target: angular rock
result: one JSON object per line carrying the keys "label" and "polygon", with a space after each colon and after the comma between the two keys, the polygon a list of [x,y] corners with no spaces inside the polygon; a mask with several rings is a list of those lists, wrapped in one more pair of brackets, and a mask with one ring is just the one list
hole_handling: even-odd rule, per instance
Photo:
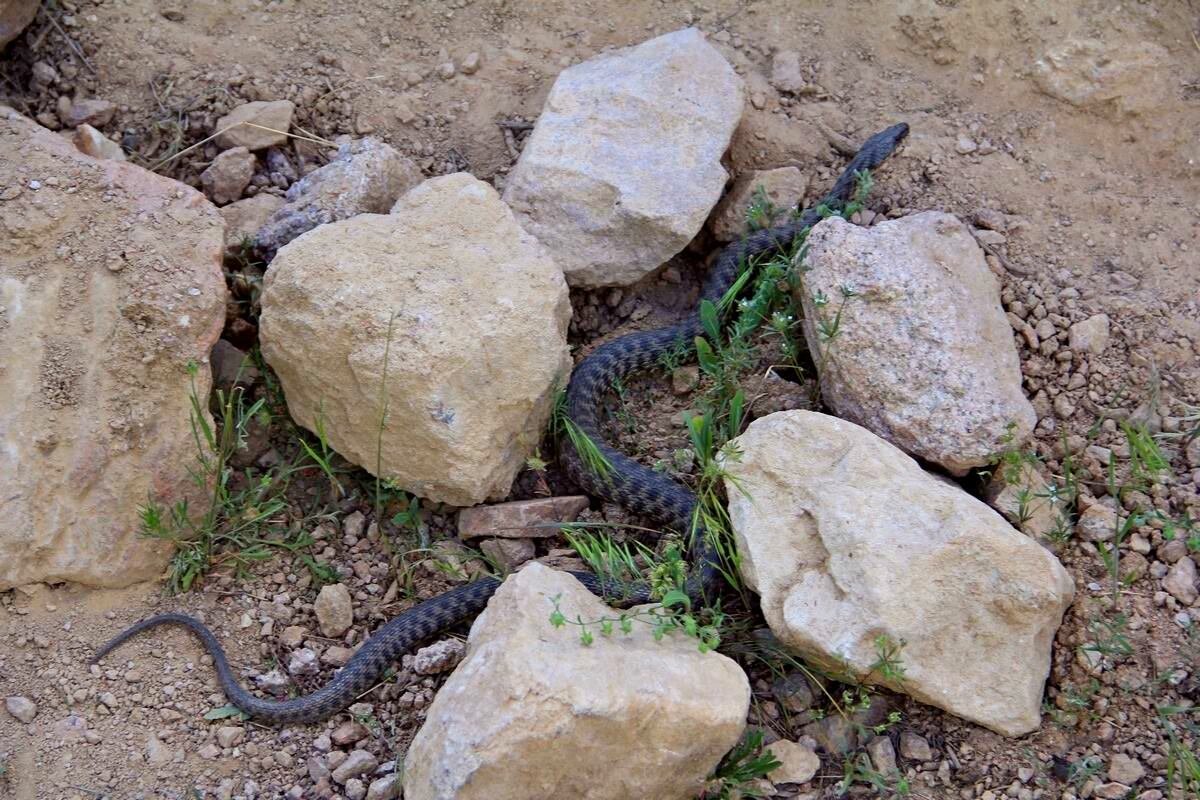
{"label": "angular rock", "polygon": [[[266,275],[260,324],[263,355],[279,376],[293,419],[312,430],[321,414],[330,443],[344,457],[420,496],[455,505],[471,505],[505,493],[541,437],[551,411],[555,387],[565,385],[571,363],[565,335],[571,310],[561,271],[534,238],[524,231],[491,187],[465,173],[429,180],[400,200],[391,216],[367,214],[319,227],[281,249]],[[387,399],[387,418],[382,426],[381,396]]]}
{"label": "angular rock", "polygon": [[1057,40],[1034,64],[1034,81],[1038,88],[1048,95],[1077,107],[1097,109],[1111,108],[1119,113],[1139,113],[1157,108],[1169,90],[1159,79],[1161,71],[1171,58],[1167,49],[1154,42],[1130,42],[1114,44],[1092,38]]}
{"label": "angular rock", "polygon": [[768,773],[767,778],[774,783],[804,784],[812,779],[820,767],[820,759],[811,748],[799,743],[787,740],[779,740],[767,746],[766,750],[775,756],[781,765]]}
{"label": "angular rock", "polygon": [[236,746],[242,742],[245,738],[246,731],[244,727],[236,726],[223,726],[217,729],[216,735],[218,743],[222,748],[231,748]]}
{"label": "angular rock", "polygon": [[334,730],[330,737],[333,744],[339,747],[345,747],[355,743],[367,737],[369,733],[368,729],[360,723],[352,720],[344,723]]}
{"label": "angular rock", "polygon": [[407,754],[403,796],[408,800],[440,798],[506,800],[655,798],[659,800],[694,799],[709,772],[741,735],[749,702],[749,682],[734,662],[714,652],[700,653],[694,640],[671,634],[656,643],[649,626],[637,624],[630,635],[596,636],[591,646],[582,646],[577,628],[553,628],[549,621],[554,596],[566,618],[596,619],[616,614],[569,575],[535,564],[508,578],[472,626],[467,657],[438,693]]}
{"label": "angular rock", "polygon": [[1089,318],[1073,324],[1069,330],[1069,346],[1073,352],[1082,353],[1101,354],[1107,347],[1110,335],[1110,320],[1106,314],[1097,314]]}
{"label": "angular rock", "polygon": [[759,227],[770,227],[783,221],[803,199],[808,186],[808,177],[797,168],[791,166],[768,170],[754,170],[738,176],[733,186],[714,211],[710,221],[710,227],[714,236],[721,241],[734,241],[748,232],[747,212],[753,204],[764,198],[770,207],[767,214],[755,221]]}
{"label": "angular rock", "polygon": [[1076,523],[1076,531],[1080,538],[1089,542],[1109,541],[1115,537],[1119,521],[1116,512],[1103,503],[1097,502],[1087,507],[1080,515]]}
{"label": "angular rock", "polygon": [[70,580],[90,585],[123,586],[158,576],[170,553],[169,544],[139,536],[139,507],[151,500],[168,508],[186,497],[192,510],[203,508],[205,496],[189,477],[197,456],[189,422],[190,363],[196,363],[195,392],[207,398],[211,375],[204,362],[224,323],[226,290],[221,270],[222,219],[200,192],[131,164],[87,157],[62,137],[0,105],[0,186],[10,187],[0,205],[0,308],[0,481],[4,524],[0,529],[0,591],[28,582]]}
{"label": "angular rock", "polygon": [[1163,588],[1182,604],[1188,606],[1196,604],[1198,598],[1197,583],[1197,566],[1191,557],[1184,557],[1175,562],[1163,580]]}
{"label": "angular rock", "polygon": [[224,205],[239,199],[254,174],[257,163],[255,156],[245,147],[235,147],[218,154],[211,164],[200,176],[200,181],[205,192],[215,204]]}
{"label": "angular rock", "polygon": [[390,775],[376,779],[369,785],[366,796],[367,800],[395,800],[399,795],[401,787],[399,777],[395,775]]}
{"label": "angular rock", "polygon": [[1130,786],[1137,783],[1145,774],[1145,769],[1140,761],[1122,753],[1114,753],[1109,761],[1108,774],[1110,780]]}
{"label": "angular rock", "polygon": [[[1019,735],[1037,728],[1053,636],[1075,591],[1069,574],[1049,552],[1011,527],[997,513],[953,485],[928,474],[900,450],[854,424],[812,411],[789,411],[758,419],[737,440],[744,457],[727,463],[729,508],[747,585],[760,595],[763,613],[774,634],[790,649],[826,668],[873,680],[1005,735]],[[899,646],[905,680],[898,683],[874,670],[881,646]]]}
{"label": "angular rock", "polygon": [[1022,375],[1009,324],[1000,303],[999,286],[966,226],[948,213],[925,212],[862,229],[834,216],[816,225],[808,237],[808,270],[797,293],[805,311],[805,336],[820,370],[823,398],[839,416],[863,426],[910,453],[959,473],[991,462],[1002,449],[1021,446],[1031,434],[1037,416],[1022,390]]}
{"label": "angular rock", "polygon": [[458,515],[458,537],[463,540],[487,536],[513,538],[545,538],[557,536],[560,530],[560,523],[571,523],[590,504],[587,496],[561,496],[534,500],[517,501],[462,509]]}
{"label": "angular rock", "polygon": [[900,750],[903,757],[912,761],[923,762],[931,761],[934,757],[933,751],[925,738],[911,731],[902,731],[900,738]]}
{"label": "angular rock", "polygon": [[460,639],[448,638],[420,649],[413,655],[412,670],[419,675],[433,675],[452,670],[463,658],[466,651],[466,646]]}
{"label": "angular rock", "polygon": [[276,210],[257,232],[257,245],[270,255],[300,235],[320,225],[366,213],[387,214],[404,193],[421,183],[422,175],[417,165],[380,140],[369,137],[342,145],[331,162],[310,173],[288,189],[286,204]]}
{"label": "angular rock", "polygon": [[255,151],[285,144],[295,105],[289,100],[273,101],[255,101],[238,106],[227,115],[220,118],[216,124],[216,144],[223,149],[242,147]]}
{"label": "angular rock", "polygon": [[22,32],[34,19],[41,4],[39,0],[3,0],[0,4],[0,50],[19,36]]}
{"label": "angular rock", "polygon": [[330,638],[340,638],[353,623],[353,605],[349,589],[342,583],[323,586],[314,604],[314,611],[323,635]]}
{"label": "angular rock", "polygon": [[126,161],[126,156],[120,145],[105,136],[93,126],[86,124],[82,124],[72,133],[71,141],[81,152],[94,158],[109,159],[119,161]]}
{"label": "angular rock", "polygon": [[318,657],[315,651],[309,648],[300,648],[291,653],[288,664],[288,673],[294,676],[317,675],[320,670]]}
{"label": "angular rock", "polygon": [[354,750],[331,774],[332,779],[339,784],[344,784],[349,780],[370,773],[378,766],[378,759],[372,754],[363,750]]}
{"label": "angular rock", "polygon": [[479,547],[483,554],[495,564],[500,566],[504,571],[510,571],[522,564],[533,559],[537,553],[533,540],[527,539],[509,539],[497,538],[483,541]]}
{"label": "angular rock", "polygon": [[1025,462],[1012,474],[1008,474],[1003,466],[996,468],[984,491],[986,501],[1017,528],[1030,535],[1042,540],[1048,540],[1061,533],[1063,528],[1069,525],[1069,517],[1064,501],[1059,500],[1037,467]]}
{"label": "angular rock", "polygon": [[36,704],[27,697],[19,696],[10,696],[5,699],[5,708],[9,714],[22,723],[28,724],[32,722],[38,711]]}
{"label": "angular rock", "polygon": [[102,127],[112,121],[116,111],[116,106],[111,102],[100,99],[80,99],[71,103],[65,114],[59,115],[64,126],[70,128],[76,128],[86,124],[95,127]]}
{"label": "angular rock", "polygon": [[783,50],[773,54],[771,63],[770,84],[779,91],[794,94],[800,94],[805,90],[807,83],[802,72],[799,52],[792,50]]}
{"label": "angular rock", "polygon": [[504,199],[517,212],[522,226],[550,249],[572,285],[590,287],[631,285],[677,254],[699,231],[725,186],[727,174],[720,161],[742,114],[744,85],[731,66],[697,29],[685,29],[661,36],[631,48],[601,55],[561,72],[506,184]]}
{"label": "angular rock", "polygon": [[243,250],[247,245],[252,246],[256,244],[258,233],[266,223],[286,202],[283,198],[267,193],[260,193],[251,197],[239,200],[222,207],[220,211],[225,220],[226,226],[225,245],[227,254],[233,256]]}

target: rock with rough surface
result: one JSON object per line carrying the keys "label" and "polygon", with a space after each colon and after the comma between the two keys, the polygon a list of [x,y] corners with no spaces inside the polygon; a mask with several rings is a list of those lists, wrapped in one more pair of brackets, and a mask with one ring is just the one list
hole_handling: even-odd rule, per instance
{"label": "rock with rough surface", "polygon": [[200,181],[205,192],[215,204],[224,205],[239,199],[254,174],[257,162],[255,157],[246,147],[235,147],[218,154],[211,164],[200,176]]}
{"label": "rock with rough surface", "polygon": [[330,638],[337,638],[343,635],[353,623],[353,605],[349,589],[342,583],[323,586],[314,604],[314,611],[323,635]]}
{"label": "rock with rough surface", "polygon": [[28,724],[32,722],[37,713],[38,709],[35,703],[27,697],[21,696],[10,696],[5,699],[5,708],[10,715],[22,723]]}
{"label": "rock with rough surface", "polygon": [[1129,42],[1115,45],[1092,38],[1059,40],[1034,63],[1033,77],[1037,87],[1047,95],[1081,108],[1096,109],[1112,108],[1119,113],[1139,113],[1152,110],[1168,99],[1169,88],[1161,79],[1161,69],[1170,62],[1169,52],[1159,44],[1151,42]]}
{"label": "rock with rough surface", "polygon": [[1187,607],[1196,604],[1198,598],[1197,583],[1197,566],[1191,557],[1184,557],[1174,563],[1163,580],[1163,587],[1168,592],[1178,601]]}
{"label": "rock with rough surface", "polygon": [[783,222],[791,211],[802,201],[808,186],[808,179],[798,168],[789,166],[768,170],[753,170],[738,176],[732,187],[713,212],[710,227],[716,239],[726,242],[736,240],[748,232],[747,213],[751,205],[762,198],[770,204],[769,212],[755,222],[761,227],[769,227]]}
{"label": "rock with rough surface", "polygon": [[768,745],[766,749],[780,762],[779,766],[766,775],[774,783],[804,784],[814,777],[820,766],[820,759],[811,748],[799,743],[787,740],[779,740]]}
{"label": "rock with rough surface", "polygon": [[39,0],[0,0],[0,50],[19,36],[22,32],[34,19],[41,4]]}
{"label": "rock with rough surface", "polygon": [[254,246],[259,231],[277,210],[283,207],[286,201],[282,198],[268,193],[260,193],[251,197],[238,200],[220,208],[226,224],[225,244],[227,254],[231,256],[238,254],[248,245]]}
{"label": "rock with rough surface", "polygon": [[451,670],[463,659],[467,647],[461,639],[448,638],[422,648],[414,654],[412,664],[412,671],[419,675],[433,675]]}
{"label": "rock with rough surface", "polygon": [[1046,480],[1038,466],[1027,462],[1014,468],[1008,468],[1003,465],[997,467],[984,490],[984,495],[989,505],[998,511],[1011,523],[1022,531],[1043,541],[1062,538],[1070,529],[1069,512],[1065,502]]}
{"label": "rock with rough surface", "polygon": [[581,511],[588,507],[589,499],[585,496],[575,495],[517,501],[462,509],[458,516],[458,536],[464,540],[487,536],[515,538],[542,538],[558,536],[562,524],[573,522]]}
{"label": "rock with rough surface", "polygon": [[295,107],[291,100],[255,101],[238,106],[216,122],[216,144],[222,148],[245,147],[249,150],[255,151],[285,144]]}
{"label": "rock with rough surface", "polygon": [[342,145],[334,159],[292,185],[287,191],[287,202],[268,219],[257,233],[257,245],[268,253],[273,253],[300,235],[320,225],[367,213],[379,214],[388,213],[403,194],[423,181],[421,172],[414,163],[380,140],[369,137]]}
{"label": "rock with rough surface", "polygon": [[116,112],[116,105],[103,99],[89,98],[91,99],[76,99],[61,115],[61,120],[64,126],[71,128],[79,127],[85,124],[96,127],[102,127],[112,120]]}
{"label": "rock with rough surface", "polygon": [[1069,346],[1073,352],[1079,353],[1102,354],[1107,347],[1110,335],[1110,318],[1105,314],[1097,314],[1075,323],[1069,328]]}
{"label": "rock with rough surface", "polygon": [[538,120],[506,184],[504,199],[517,212],[522,226],[548,246],[572,285],[586,287],[631,285],[678,253],[698,232],[721,194],[728,176],[720,161],[742,114],[744,85],[725,58],[694,28],[663,35],[634,47],[600,55],[563,71],[555,81]]}
{"label": "rock with rough surface", "polygon": [[[763,614],[775,635],[794,652],[830,670],[870,679],[1008,736],[1021,735],[1037,728],[1054,635],[1075,592],[1070,576],[1053,555],[1009,525],[999,514],[950,483],[922,471],[914,460],[865,429],[838,418],[807,411],[789,411],[756,420],[738,440],[743,459],[727,462],[729,508],[747,585],[760,595]],[[871,669],[878,662],[880,637],[900,650],[906,677],[899,685]]]}
{"label": "rock with rough surface", "polygon": [[805,313],[805,335],[820,371],[823,398],[838,415],[865,427],[909,453],[958,473],[991,463],[998,452],[1024,444],[1036,423],[1036,413],[1023,392],[1020,366],[1010,327],[1000,303],[999,287],[969,229],[953,216],[939,212],[925,212],[862,229],[834,216],[816,225],[807,239],[809,268],[797,293]]}
{"label": "rock with rough surface", "polygon": [[86,124],[82,124],[72,133],[71,140],[80,151],[94,158],[107,159],[119,161],[126,161],[126,156],[120,145],[105,136],[93,126]]}
{"label": "rock with rough surface", "polygon": [[[422,497],[463,507],[507,494],[516,475],[539,442],[551,412],[555,387],[565,385],[571,364],[566,339],[570,308],[563,274],[538,242],[521,228],[492,187],[464,173],[429,180],[400,199],[391,215],[366,214],[311,230],[280,250],[265,278],[260,329],[263,355],[279,376],[292,418],[312,430],[321,414],[330,444],[346,458]],[[381,430],[381,396],[386,398],[387,419]]]}
{"label": "rock with rough surface", "polygon": [[636,623],[632,634],[603,637],[597,629],[592,645],[582,646],[577,627],[553,628],[549,621],[555,596],[567,619],[595,619],[617,615],[572,577],[535,563],[505,581],[471,629],[467,656],[438,693],[406,757],[403,796],[408,800],[526,800],[655,798],[659,800],[689,800],[697,795],[707,775],[741,735],[750,698],[747,677],[733,661],[715,652],[700,653],[694,640],[675,634],[656,642],[648,625]]}
{"label": "rock with rough surface", "polygon": [[70,580],[90,585],[121,586],[156,577],[168,561],[169,545],[139,536],[139,508],[151,500],[168,507],[187,497],[193,510],[202,508],[204,495],[190,478],[196,457],[190,422],[188,363],[196,362],[195,392],[206,398],[211,378],[206,359],[225,322],[225,287],[221,269],[222,223],[218,212],[199,192],[131,164],[87,157],[64,138],[0,105],[0,242],[0,450],[0,591],[29,582]]}

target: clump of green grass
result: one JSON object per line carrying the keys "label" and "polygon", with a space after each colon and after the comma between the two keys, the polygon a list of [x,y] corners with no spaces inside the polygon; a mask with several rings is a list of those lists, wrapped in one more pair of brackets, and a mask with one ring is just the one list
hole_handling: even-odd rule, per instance
{"label": "clump of green grass", "polygon": [[722,760],[708,781],[705,789],[698,800],[738,800],[742,798],[758,798],[764,796],[755,784],[781,765],[778,759],[764,747],[764,733],[759,730],[749,730],[738,743]]}
{"label": "clump of green grass", "polygon": [[[286,491],[294,475],[313,466],[304,460],[258,472],[249,467],[239,481],[230,463],[237,451],[245,447],[249,425],[257,419],[269,425],[263,398],[247,404],[242,387],[215,391],[214,421],[210,423],[197,390],[198,365],[189,362],[188,371],[191,382],[189,419],[198,462],[189,471],[193,482],[209,497],[200,513],[190,507],[186,498],[167,506],[151,498],[139,510],[141,535],[170,542],[177,548],[170,565],[169,588],[174,592],[188,591],[197,580],[217,565],[231,565],[240,576],[253,564],[268,559],[275,552],[288,552],[308,568],[317,585],[337,580],[336,571],[310,554],[315,541],[303,529],[303,521],[286,523]],[[328,445],[322,441],[317,445],[323,453]]]}

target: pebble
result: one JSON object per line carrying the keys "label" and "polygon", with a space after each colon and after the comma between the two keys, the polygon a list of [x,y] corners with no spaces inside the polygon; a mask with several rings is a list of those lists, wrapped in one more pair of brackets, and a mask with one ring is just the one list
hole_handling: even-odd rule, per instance
{"label": "pebble", "polygon": [[203,759],[210,760],[214,760],[220,757],[221,753],[221,747],[214,743],[210,742],[202,746],[198,751],[198,756]]}
{"label": "pebble", "polygon": [[454,77],[456,73],[455,63],[447,61],[437,66],[437,72],[440,77],[444,79],[449,79]]}
{"label": "pebble", "polygon": [[479,69],[481,65],[481,58],[479,52],[470,52],[463,60],[460,66],[461,70],[464,74],[470,75],[476,73]]}
{"label": "pebble", "polygon": [[933,753],[928,743],[922,736],[910,731],[903,731],[900,737],[900,752],[903,757],[913,761],[926,762],[933,760]]}
{"label": "pebble", "polygon": [[357,721],[349,721],[342,724],[334,730],[330,737],[333,744],[339,747],[344,747],[355,743],[365,738],[369,735],[368,729]]}
{"label": "pebble", "polygon": [[331,638],[340,638],[353,623],[353,606],[349,589],[342,583],[323,586],[314,604],[314,609],[322,634]]}
{"label": "pebble", "polygon": [[312,748],[317,751],[323,753],[329,752],[332,748],[332,744],[331,737],[327,734],[322,734],[313,740],[312,744]]}
{"label": "pebble", "polygon": [[306,629],[301,626],[289,626],[284,628],[280,635],[280,641],[286,648],[293,649],[299,647],[302,643],[307,633]]}
{"label": "pebble", "polygon": [[418,650],[412,660],[412,670],[419,675],[434,675],[451,670],[461,661],[466,651],[466,644],[461,640],[453,638],[448,638]]}
{"label": "pebble", "polygon": [[373,754],[363,750],[355,750],[347,756],[343,762],[331,772],[332,779],[339,784],[345,785],[348,780],[371,772],[377,767],[379,762]]}
{"label": "pebble", "polygon": [[876,736],[867,743],[867,750],[874,769],[885,776],[897,773],[897,766],[895,749],[889,737],[885,736]]}
{"label": "pebble", "polygon": [[1196,603],[1198,598],[1197,583],[1197,570],[1195,562],[1189,557],[1184,557],[1175,562],[1163,580],[1163,588],[1182,604],[1190,606]]}
{"label": "pebble", "polygon": [[222,748],[231,748],[239,744],[244,740],[246,732],[245,727],[231,726],[223,726],[218,729],[216,734],[218,742]]}
{"label": "pebble", "polygon": [[812,749],[800,743],[787,740],[779,740],[767,746],[766,750],[775,756],[781,764],[767,775],[768,779],[774,783],[784,783],[801,784],[806,783],[814,777],[820,766],[820,759]]}
{"label": "pebble", "polygon": [[1109,780],[1128,785],[1132,785],[1138,782],[1145,774],[1145,769],[1139,761],[1122,753],[1114,753],[1109,762],[1108,774]]}
{"label": "pebble", "polygon": [[314,675],[319,673],[320,669],[318,656],[311,648],[302,648],[292,651],[289,661],[288,671],[292,676]]}
{"label": "pebble", "polygon": [[978,149],[978,145],[971,139],[965,136],[959,136],[956,142],[955,149],[959,154],[965,155],[973,153]]}
{"label": "pebble", "polygon": [[36,704],[28,698],[21,696],[8,696],[5,701],[5,707],[9,714],[21,722],[27,724],[31,723],[35,717],[38,711]]}
{"label": "pebble", "polygon": [[346,797],[350,800],[362,800],[366,795],[367,789],[361,780],[357,778],[351,778],[345,782],[345,791]]}
{"label": "pebble", "polygon": [[398,775],[389,775],[384,777],[376,779],[370,784],[366,796],[367,800],[394,800],[399,796],[400,786]]}

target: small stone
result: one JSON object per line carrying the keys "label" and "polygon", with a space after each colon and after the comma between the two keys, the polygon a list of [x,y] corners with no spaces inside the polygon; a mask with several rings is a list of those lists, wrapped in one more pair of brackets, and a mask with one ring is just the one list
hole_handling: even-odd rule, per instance
{"label": "small stone", "polygon": [[325,757],[319,755],[315,755],[308,758],[306,762],[306,767],[309,777],[315,782],[328,778],[330,774],[329,766]]}
{"label": "small stone", "polygon": [[885,776],[897,773],[896,753],[890,738],[886,736],[876,736],[868,742],[867,749],[873,766],[875,770]]}
{"label": "small stone", "polygon": [[769,82],[777,91],[793,94],[801,94],[805,89],[807,84],[801,68],[800,55],[796,50],[784,50],[775,53],[772,58]]}
{"label": "small stone", "polygon": [[1184,605],[1190,606],[1195,604],[1198,596],[1197,585],[1197,570],[1195,562],[1189,557],[1184,557],[1175,562],[1163,580],[1163,588],[1177,600]]}
{"label": "small stone", "polygon": [[246,733],[246,728],[238,726],[225,726],[218,728],[216,736],[219,744],[222,748],[231,748],[239,744],[244,740]]}
{"label": "small stone", "polygon": [[1108,782],[1095,787],[1092,792],[1092,796],[1101,800],[1122,800],[1127,797],[1130,791],[1130,787],[1124,784],[1117,782]]}
{"label": "small stone", "polygon": [[481,65],[481,58],[479,52],[470,52],[463,60],[460,66],[461,70],[464,74],[470,75],[476,73],[479,69]]}
{"label": "small stone", "polygon": [[344,747],[356,743],[369,735],[369,730],[363,725],[356,721],[349,721],[342,724],[334,730],[330,737],[333,744],[339,747]]}
{"label": "small stone", "polygon": [[290,656],[288,667],[288,672],[294,676],[314,675],[320,672],[318,655],[310,648],[302,648],[293,651]]}
{"label": "small stone", "polygon": [[1110,540],[1115,536],[1118,520],[1116,512],[1102,503],[1095,503],[1080,514],[1076,527],[1078,535],[1085,541],[1094,542],[1106,541]]}
{"label": "small stone", "polygon": [[903,757],[910,760],[920,762],[927,762],[933,759],[933,753],[927,741],[922,736],[910,731],[903,731],[900,737],[900,752]]}
{"label": "small stone", "polygon": [[560,523],[568,523],[574,521],[582,510],[588,507],[589,499],[584,496],[563,496],[534,500],[518,501],[463,509],[458,516],[458,537],[463,540],[485,536],[515,538],[544,538],[558,536]]}
{"label": "small stone", "polygon": [[103,135],[99,130],[88,124],[80,124],[70,139],[81,152],[95,158],[119,161],[126,161],[126,156],[120,145]]}
{"label": "small stone", "polygon": [[958,137],[955,146],[955,150],[960,154],[965,155],[973,153],[978,149],[978,144],[969,137],[964,135]]}
{"label": "small stone", "polygon": [[484,555],[502,569],[509,571],[535,557],[535,543],[529,539],[520,539],[498,538],[486,540],[480,544],[480,549]]}
{"label": "small stone", "polygon": [[412,667],[413,671],[420,675],[433,675],[451,670],[462,660],[466,651],[466,644],[460,639],[448,638],[422,648],[413,656]]}
{"label": "small stone", "polygon": [[331,773],[331,777],[336,783],[344,785],[348,780],[371,772],[377,767],[379,762],[373,754],[363,750],[355,750],[335,769]]}
{"label": "small stone", "polygon": [[1173,564],[1187,555],[1188,548],[1185,539],[1174,539],[1164,543],[1157,548],[1156,554],[1159,560],[1167,564]]}
{"label": "small stone", "polygon": [[370,784],[366,796],[367,800],[395,800],[399,795],[400,788],[399,777],[395,775],[390,775],[376,779]]}
{"label": "small stone", "polygon": [[366,788],[363,782],[357,778],[352,778],[346,781],[345,788],[345,793],[348,800],[363,800],[366,794]]}
{"label": "small stone", "polygon": [[1077,353],[1084,353],[1099,354],[1104,352],[1108,345],[1110,334],[1110,324],[1109,317],[1105,314],[1098,314],[1074,324],[1069,328],[1069,345],[1071,350]]}
{"label": "small stone", "polygon": [[27,724],[31,723],[38,711],[36,704],[28,698],[21,696],[8,696],[5,701],[5,706],[8,713],[21,722]]}
{"label": "small stone", "polygon": [[290,649],[295,649],[301,645],[307,633],[306,629],[301,626],[291,626],[284,628],[280,635],[280,643],[284,646]]}
{"label": "small stone", "polygon": [[323,586],[314,604],[314,609],[322,634],[330,638],[340,638],[353,623],[353,606],[349,589],[342,583]]}
{"label": "small stone", "polygon": [[227,115],[217,120],[216,129],[219,133],[216,138],[217,146],[224,148],[245,147],[252,151],[285,145],[295,107],[291,101],[281,100],[272,102],[256,101],[238,106]]}
{"label": "small stone", "polygon": [[313,740],[312,745],[313,749],[322,753],[328,753],[332,748],[332,741],[330,736],[326,734],[322,734]]}
{"label": "small stone", "polygon": [[812,707],[815,699],[811,685],[805,675],[799,672],[785,674],[772,684],[772,692],[777,702],[781,703],[787,710],[793,713],[801,713]]}
{"label": "small stone", "polygon": [[341,667],[346,665],[354,655],[354,649],[338,646],[334,646],[329,648],[322,653],[320,658],[321,662],[334,667]]}
{"label": "small stone", "polygon": [[454,77],[456,73],[456,69],[453,62],[444,62],[438,65],[437,70],[438,76],[444,79],[449,79]]}
{"label": "small stone", "polygon": [[98,99],[85,99],[73,102],[65,115],[60,114],[64,127],[75,128],[85,124],[98,128],[105,126],[111,121],[116,111],[116,106],[110,102]]}
{"label": "small stone", "polygon": [[1109,762],[1108,775],[1110,781],[1114,781],[1131,786],[1139,781],[1145,774],[1145,769],[1139,761],[1122,753],[1114,753]]}
{"label": "small stone", "polygon": [[812,780],[820,766],[820,759],[812,749],[794,741],[780,740],[767,746],[766,750],[772,754],[780,762],[780,766],[768,773],[767,778],[774,783],[802,784]]}
{"label": "small stone", "polygon": [[858,738],[854,724],[843,715],[839,714],[833,714],[803,727],[804,734],[813,738],[821,748],[831,755],[843,755],[852,751],[858,746]]}
{"label": "small stone", "polygon": [[282,696],[286,694],[291,684],[287,676],[283,674],[280,670],[276,669],[255,677],[255,683],[261,689],[276,696]]}
{"label": "small stone", "polygon": [[[750,170],[739,175],[731,188],[711,214],[708,226],[719,241],[733,241],[746,234],[751,223],[758,228],[767,228],[783,222],[802,200],[807,190],[808,177],[796,167],[789,166],[766,170]],[[752,207],[758,208],[756,215],[750,219],[749,214]]]}
{"label": "small stone", "polygon": [[220,153],[200,176],[200,180],[205,192],[216,205],[224,205],[239,199],[253,177],[257,162],[255,157],[246,147],[236,147]]}
{"label": "small stone", "polygon": [[[149,766],[160,767],[172,762],[175,758],[175,753],[155,736],[151,735],[147,741],[147,752],[146,759]],[[208,758],[203,747],[199,752],[201,758]],[[217,750],[216,755],[210,757],[214,758],[220,754],[215,745],[205,745]]]}

